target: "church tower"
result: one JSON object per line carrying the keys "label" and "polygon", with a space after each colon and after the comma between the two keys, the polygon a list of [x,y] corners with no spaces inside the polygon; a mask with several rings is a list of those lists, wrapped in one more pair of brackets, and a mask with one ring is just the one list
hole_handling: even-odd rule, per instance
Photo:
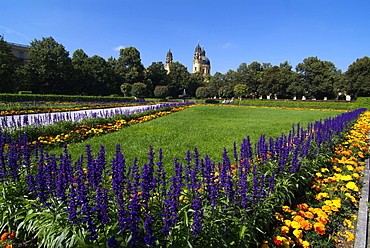
{"label": "church tower", "polygon": [[199,42],[195,49],[193,64],[193,73],[198,72],[200,72],[202,76],[209,75],[210,75],[210,71],[211,67],[210,65],[210,61],[205,55],[205,51],[204,49],[200,47]]}
{"label": "church tower", "polygon": [[170,71],[170,65],[172,64],[173,60],[173,56],[171,51],[170,48],[166,56],[166,63],[165,68],[167,71],[168,74]]}

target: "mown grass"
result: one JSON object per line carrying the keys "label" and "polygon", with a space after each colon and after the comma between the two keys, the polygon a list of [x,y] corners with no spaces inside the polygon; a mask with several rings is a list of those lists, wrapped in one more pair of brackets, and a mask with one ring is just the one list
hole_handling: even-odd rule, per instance
{"label": "mown grass", "polygon": [[[174,158],[184,159],[188,149],[192,150],[196,147],[203,158],[207,153],[212,159],[220,161],[225,146],[228,150],[231,157],[234,140],[238,144],[249,134],[253,143],[259,139],[260,135],[264,134],[268,137],[279,137],[283,132],[288,133],[291,129],[293,124],[300,122],[303,127],[307,127],[308,123],[327,118],[337,116],[341,112],[308,110],[299,110],[255,108],[220,106],[197,106],[140,124],[135,125],[128,127],[116,132],[97,137],[92,138],[82,143],[70,145],[68,148],[74,159],[84,153],[86,143],[93,147],[94,154],[96,154],[102,145],[106,147],[108,161],[112,158],[115,152],[116,144],[120,144],[124,155],[130,163],[136,156],[139,161],[144,161],[148,158],[149,145],[153,146],[155,152],[158,153],[159,147],[163,149],[164,160],[166,169],[171,172],[171,164]],[[50,152],[59,154],[62,149],[55,149]]]}

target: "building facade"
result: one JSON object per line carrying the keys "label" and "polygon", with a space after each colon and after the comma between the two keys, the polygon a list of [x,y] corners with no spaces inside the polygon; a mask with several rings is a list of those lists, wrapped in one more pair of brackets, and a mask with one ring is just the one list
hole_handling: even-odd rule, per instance
{"label": "building facade", "polygon": [[201,48],[199,44],[199,42],[195,49],[194,55],[193,66],[193,73],[200,72],[202,76],[210,75],[211,71],[211,69],[210,60],[206,57],[204,48]]}
{"label": "building facade", "polygon": [[[208,57],[206,57],[204,48],[200,48],[199,42],[195,49],[194,57],[193,62],[193,73],[199,72],[200,74],[204,76],[212,74],[211,73],[211,66],[210,61]],[[165,68],[168,74],[170,71],[170,66],[173,62],[173,55],[170,49],[167,53],[166,58]]]}
{"label": "building facade", "polygon": [[[17,43],[6,42],[7,44],[11,46],[12,51],[11,51],[12,53],[15,57],[23,59],[24,63],[27,63],[29,59],[29,52],[30,46],[28,45],[17,44]],[[0,40],[4,41],[4,36],[1,36],[0,34]]]}
{"label": "building facade", "polygon": [[168,74],[170,71],[170,65],[172,64],[173,60],[173,56],[171,50],[169,49],[168,53],[167,51],[166,60],[165,68],[167,71]]}

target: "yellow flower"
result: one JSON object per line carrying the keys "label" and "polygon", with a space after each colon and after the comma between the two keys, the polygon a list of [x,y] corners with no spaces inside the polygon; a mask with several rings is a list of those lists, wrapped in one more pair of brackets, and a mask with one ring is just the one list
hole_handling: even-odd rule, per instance
{"label": "yellow flower", "polygon": [[292,221],[290,220],[284,220],[284,224],[288,227],[292,227],[291,226]]}
{"label": "yellow flower", "polygon": [[301,230],[296,229],[293,231],[293,235],[298,239],[303,237],[303,234]]}
{"label": "yellow flower", "polygon": [[281,216],[281,214],[277,212],[276,214],[275,212],[275,218],[280,221],[284,221],[284,218],[282,214]]}
{"label": "yellow flower", "polygon": [[348,182],[346,185],[347,188],[352,190],[355,191],[359,191],[359,189],[355,183],[351,181],[352,182]]}
{"label": "yellow flower", "polygon": [[346,235],[347,237],[347,241],[353,241],[355,238],[354,234],[352,232],[346,231],[344,232],[348,235]]}
{"label": "yellow flower", "polygon": [[315,196],[315,199],[320,200],[324,198],[329,198],[329,194],[326,192],[322,192],[318,194]]}
{"label": "yellow flower", "polygon": [[291,223],[291,227],[295,229],[297,229],[301,228],[301,224],[300,223],[296,221],[292,221]]}
{"label": "yellow flower", "polygon": [[280,228],[281,232],[283,232],[284,234],[288,234],[289,232],[289,227],[285,226],[283,226]]}
{"label": "yellow flower", "polygon": [[307,241],[303,241],[302,244],[301,244],[303,248],[309,248],[310,247],[310,243]]}
{"label": "yellow flower", "polygon": [[329,169],[325,168],[321,168],[321,171],[322,173],[329,172]]}
{"label": "yellow flower", "polygon": [[358,173],[353,173],[352,176],[357,179],[361,177],[360,176]]}
{"label": "yellow flower", "polygon": [[340,179],[344,181],[348,181],[352,180],[352,176],[350,175],[342,175],[341,174]]}

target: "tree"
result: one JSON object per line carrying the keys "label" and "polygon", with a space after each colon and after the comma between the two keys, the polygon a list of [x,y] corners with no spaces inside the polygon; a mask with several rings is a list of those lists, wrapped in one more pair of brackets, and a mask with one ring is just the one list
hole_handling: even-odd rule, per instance
{"label": "tree", "polygon": [[91,81],[86,85],[85,90],[89,95],[103,95],[118,94],[120,91],[120,87],[115,77],[113,69],[105,60],[105,59],[95,54],[93,57],[87,58],[85,64],[88,71],[89,78]]}
{"label": "tree", "polygon": [[206,98],[210,97],[210,92],[209,88],[205,87],[198,87],[196,91],[196,98],[201,98],[199,99]]}
{"label": "tree", "polygon": [[128,83],[123,83],[120,87],[121,92],[124,94],[124,97],[128,97],[130,94],[132,89],[132,85]]}
{"label": "tree", "polygon": [[23,86],[34,92],[38,93],[61,94],[74,94],[75,92],[73,83],[71,79],[72,73],[72,64],[68,51],[65,50],[64,46],[56,42],[52,37],[48,37],[41,40],[34,39],[31,43],[29,54],[30,59],[21,73],[27,81],[23,81]]}
{"label": "tree", "polygon": [[161,98],[163,99],[167,97],[168,95],[169,97],[169,91],[167,86],[159,86],[159,85],[155,87],[154,93],[155,97]]}
{"label": "tree", "polygon": [[[120,77],[123,80],[122,83],[126,82],[132,84],[136,82],[143,82],[144,78],[144,67],[141,62],[140,53],[135,47],[126,47],[128,48],[121,49],[119,58],[115,61],[114,60],[115,65],[114,67],[116,72]],[[113,63],[112,61],[109,63]]]}
{"label": "tree", "polygon": [[230,86],[224,86],[220,88],[218,93],[220,97],[225,98],[229,98],[233,97],[233,88]]}
{"label": "tree", "polygon": [[225,77],[222,73],[218,72],[216,72],[209,80],[206,84],[207,89],[208,88],[211,97],[218,96],[218,92],[221,87],[226,85],[226,80],[223,78]]}
{"label": "tree", "polygon": [[235,86],[233,90],[234,90],[234,94],[240,98],[244,95],[244,96],[248,94],[248,87],[244,84],[239,84]]}
{"label": "tree", "polygon": [[188,79],[189,81],[190,74],[187,69],[184,65],[178,62],[173,62],[170,66],[170,71],[168,75],[169,77],[169,82],[168,86],[170,93],[171,97],[178,97],[178,95],[182,94],[182,92],[186,87]]}
{"label": "tree", "polygon": [[137,82],[139,83],[134,83],[132,86],[131,93],[132,95],[138,98],[143,98],[147,96],[148,95],[147,86],[143,83]]}
{"label": "tree", "polygon": [[332,62],[324,61],[319,60],[317,57],[310,57],[303,60],[303,63],[299,63],[296,67],[296,71],[300,74],[300,86],[296,85],[296,86],[300,87],[301,94],[302,94],[309,98],[313,98],[322,99],[325,97],[334,98],[335,94],[333,86],[335,81],[338,79],[338,76],[341,72],[336,68]]}
{"label": "tree", "polygon": [[186,90],[188,95],[193,96],[197,95],[196,94],[196,90],[200,87],[205,85],[204,82],[204,76],[202,76],[200,72],[196,72],[196,73],[191,74],[188,80],[185,84],[184,87]]}
{"label": "tree", "polygon": [[13,55],[11,51],[12,51],[11,46],[6,43],[3,39],[0,39],[0,92],[9,93],[14,93],[15,88],[14,85],[16,82],[15,78],[16,74],[16,69],[21,65],[23,60],[18,58]]}
{"label": "tree", "polygon": [[152,83],[153,87],[155,87],[159,85],[164,86],[166,86],[168,83],[169,79],[163,63],[161,62],[152,62],[152,64],[146,68],[145,73],[145,77],[147,80],[150,79]]}
{"label": "tree", "polygon": [[288,87],[295,81],[295,72],[293,72],[291,67],[288,62],[283,62],[285,63],[281,63],[279,67],[277,66],[270,67],[264,70],[262,76],[261,83],[258,90],[261,95],[273,95],[279,98],[292,98],[287,91]]}
{"label": "tree", "polygon": [[72,63],[74,70],[75,87],[75,91],[77,94],[94,95],[104,95],[117,94],[120,90],[119,85],[117,85],[117,82],[113,68],[105,59],[97,55],[91,56],[93,57],[88,57],[82,49],[77,49],[73,54],[72,59]]}
{"label": "tree", "polygon": [[89,74],[90,73],[89,68],[85,65],[87,58],[88,60],[88,56],[82,49],[79,49],[75,50],[72,56],[72,65],[74,69],[74,73],[73,73],[75,85],[75,93],[78,94],[87,94],[86,89],[88,87],[90,87],[89,84],[91,81]]}
{"label": "tree", "polygon": [[354,98],[361,97],[366,97],[370,96],[370,58],[366,56],[364,58],[358,59],[353,63],[349,66],[348,70],[344,74],[344,79],[343,77],[344,84],[341,90],[350,95]]}

